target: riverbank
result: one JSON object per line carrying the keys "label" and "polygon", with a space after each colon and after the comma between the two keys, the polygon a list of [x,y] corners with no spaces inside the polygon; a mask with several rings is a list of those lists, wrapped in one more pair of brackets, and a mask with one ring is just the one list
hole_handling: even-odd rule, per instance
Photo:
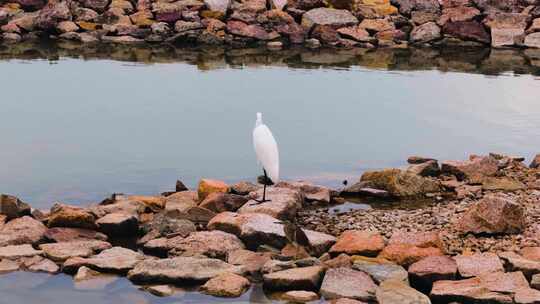
{"label": "riverbank", "polygon": [[[358,303],[343,298],[366,302],[395,303],[436,303],[487,301],[491,303],[533,303],[540,300],[540,248],[537,220],[540,216],[540,155],[527,167],[523,158],[492,154],[486,156],[472,156],[466,161],[439,161],[422,157],[411,157],[407,168],[365,172],[358,182],[351,183],[342,189],[332,189],[303,182],[282,182],[269,188],[270,202],[259,204],[252,200],[262,195],[261,186],[245,182],[229,185],[219,180],[201,179],[196,191],[189,190],[179,181],[175,190],[155,196],[114,195],[93,206],[78,207],[57,203],[49,210],[38,210],[12,196],[0,195],[0,272],[25,271],[72,274],[76,284],[91,284],[111,280],[111,276],[125,276],[140,288],[159,296],[169,296],[186,287],[217,297],[239,297],[254,284],[261,283],[265,291],[278,299],[306,302],[321,298],[334,303]],[[374,208],[329,214],[327,207],[346,202],[350,197],[370,204]],[[299,248],[290,243],[292,226],[287,221],[298,221],[310,244]]]}
{"label": "riverbank", "polygon": [[402,48],[410,45],[451,46],[455,45],[527,48],[540,48],[540,4],[537,0],[506,1],[462,0],[458,1],[438,0],[355,0],[348,1],[288,0],[250,0],[239,2],[227,0],[182,0],[173,2],[116,0],[110,1],[95,0],[77,1],[49,0],[13,0],[0,6],[0,32],[3,43],[13,43],[40,38],[77,41],[87,44],[100,42],[124,44],[145,44],[170,43],[212,45],[226,45],[232,47],[263,45],[270,49],[279,49],[292,45],[301,45],[313,49],[323,46],[342,48]]}

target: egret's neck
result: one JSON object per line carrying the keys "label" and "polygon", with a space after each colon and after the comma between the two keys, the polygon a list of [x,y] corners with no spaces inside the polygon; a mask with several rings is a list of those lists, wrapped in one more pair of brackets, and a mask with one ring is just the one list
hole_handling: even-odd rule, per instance
{"label": "egret's neck", "polygon": [[261,113],[257,113],[257,118],[256,122],[255,127],[257,127],[263,124],[262,119],[262,115]]}

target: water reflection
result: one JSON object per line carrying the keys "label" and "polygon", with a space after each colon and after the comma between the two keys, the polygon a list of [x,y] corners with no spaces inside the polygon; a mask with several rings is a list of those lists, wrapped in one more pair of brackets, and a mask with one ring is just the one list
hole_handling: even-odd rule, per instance
{"label": "water reflection", "polygon": [[343,50],[331,49],[309,50],[300,47],[276,51],[269,51],[263,48],[245,49],[230,49],[207,47],[176,46],[167,44],[155,45],[129,45],[107,44],[85,45],[72,42],[37,42],[29,41],[17,44],[0,45],[0,60],[20,59],[24,60],[45,59],[54,62],[63,58],[75,58],[87,60],[100,59],[110,59],[120,61],[145,64],[182,62],[194,65],[201,71],[235,67],[280,66],[306,69],[329,68],[346,69],[357,66],[373,69],[398,70],[423,70],[436,69],[442,71],[455,71],[493,75],[507,73],[540,75],[540,49],[517,50],[513,49],[504,50],[483,48],[449,47],[439,49],[429,48],[385,49],[370,50],[364,49]]}

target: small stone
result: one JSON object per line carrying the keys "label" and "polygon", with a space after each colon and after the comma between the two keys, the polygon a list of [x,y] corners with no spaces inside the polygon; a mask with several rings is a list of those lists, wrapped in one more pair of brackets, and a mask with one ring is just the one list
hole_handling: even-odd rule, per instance
{"label": "small stone", "polygon": [[145,290],[156,296],[161,297],[167,297],[173,295],[175,292],[173,287],[169,285],[155,285],[151,286],[148,286],[144,287],[144,291]]}
{"label": "small stone", "polygon": [[369,276],[363,272],[354,270],[347,268],[334,268],[328,270],[325,275],[322,284],[320,292],[323,297],[327,300],[336,299],[344,297],[365,301],[370,301],[374,300],[375,296],[376,285]]}
{"label": "small stone", "polygon": [[306,291],[296,290],[294,291],[289,291],[283,294],[281,298],[282,300],[295,303],[304,303],[318,300],[319,298],[318,294],[314,292],[310,291]]}
{"label": "small stone", "polygon": [[75,284],[75,289],[82,290],[102,290],[108,285],[116,281],[119,277],[115,275],[101,273],[97,271],[91,269],[85,266],[81,266],[78,270],[74,277]]}
{"label": "small stone", "polygon": [[209,280],[201,287],[201,292],[218,297],[239,297],[249,289],[250,283],[247,279],[243,277],[236,274],[230,273],[226,273],[217,276]]}

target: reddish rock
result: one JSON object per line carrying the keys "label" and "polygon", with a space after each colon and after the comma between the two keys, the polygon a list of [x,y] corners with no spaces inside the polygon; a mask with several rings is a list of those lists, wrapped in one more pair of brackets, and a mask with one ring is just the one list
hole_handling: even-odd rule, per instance
{"label": "reddish rock", "polygon": [[436,159],[419,156],[410,156],[409,158],[408,156],[407,162],[410,164],[418,164],[427,163],[425,162],[436,160]]}
{"label": "reddish rock", "polygon": [[45,7],[40,10],[36,23],[39,28],[45,30],[52,30],[56,28],[58,22],[65,20],[69,20],[71,17],[71,13],[67,2],[63,1],[49,1]]}
{"label": "reddish rock", "polygon": [[416,11],[439,12],[440,8],[440,3],[436,0],[394,0],[391,2],[398,6],[399,12],[405,15],[410,15],[412,11],[416,10]]}
{"label": "reddish rock", "polygon": [[314,292],[308,291],[303,291],[297,290],[295,291],[289,291],[283,294],[281,298],[282,300],[294,303],[304,303],[318,300],[319,298],[318,294]]}
{"label": "reddish rock", "polygon": [[3,274],[11,272],[18,271],[20,268],[20,266],[18,262],[12,260],[6,259],[2,259],[4,260],[0,260],[0,274]]}
{"label": "reddish rock", "polygon": [[531,260],[540,262],[540,247],[525,247],[521,249],[520,254],[525,258]]}
{"label": "reddish rock", "polygon": [[104,12],[106,8],[109,3],[109,0],[82,0],[84,7],[92,9],[98,12]]}
{"label": "reddish rock", "polygon": [[133,236],[138,234],[138,226],[139,222],[137,217],[133,215],[129,214],[119,213],[111,213],[97,220],[96,223],[100,231],[108,235],[115,236]]}
{"label": "reddish rock", "polygon": [[205,198],[210,194],[216,192],[220,192],[225,193],[229,192],[229,187],[225,182],[217,180],[207,179],[201,179],[198,185],[198,189],[197,192],[199,201],[203,202]]}
{"label": "reddish rock", "polygon": [[[6,220],[10,220],[16,218],[26,215],[30,215],[31,209],[29,205],[21,201],[21,200],[14,196],[4,194],[0,194],[0,214],[6,215]],[[3,26],[1,31],[10,32],[11,30],[7,30]],[[15,32],[18,32],[18,28],[15,24],[11,24],[16,28]]]}
{"label": "reddish rock", "polygon": [[232,211],[234,212],[244,205],[249,199],[243,196],[238,195],[219,192],[216,192],[209,195],[203,200],[199,206],[213,211],[219,213],[219,212]]}
{"label": "reddish rock", "polygon": [[514,302],[517,304],[533,304],[540,303],[540,291],[530,288],[523,288],[516,291],[514,297]]}
{"label": "reddish rock", "polygon": [[[266,192],[266,198],[270,200],[270,201],[264,203],[260,203],[254,200],[250,200],[237,211],[242,214],[247,213],[263,213],[283,220],[288,219],[290,220],[294,218],[298,209],[302,207],[304,199],[302,192],[293,189],[276,187],[269,187]],[[255,193],[256,199],[262,199],[263,190],[261,189]]]}
{"label": "reddish rock", "polygon": [[461,255],[455,256],[454,259],[457,263],[458,271],[461,277],[467,278],[496,272],[504,272],[503,264],[497,255],[492,253],[477,253],[471,256]]}
{"label": "reddish rock", "polygon": [[358,20],[350,11],[346,10],[341,10],[330,8],[316,8],[310,10],[303,15],[301,25],[307,29],[311,29],[314,25],[327,25],[332,27],[337,28],[354,25],[358,24]]}
{"label": "reddish rock", "polygon": [[97,240],[106,241],[107,237],[106,235],[96,231],[87,229],[77,228],[54,227],[47,229],[44,235],[46,239],[56,242],[67,242],[77,240],[91,240],[95,239]]}
{"label": "reddish rock", "polygon": [[32,246],[28,244],[23,244],[25,245],[12,245],[0,247],[0,260],[3,259],[9,259],[14,260],[19,258],[30,257],[43,254],[41,253],[43,252],[39,250],[35,250]]}
{"label": "reddish rock", "polygon": [[416,27],[412,31],[410,35],[410,41],[414,43],[425,43],[440,39],[441,37],[441,29],[435,22],[429,22]]}
{"label": "reddish rock", "polygon": [[311,33],[311,37],[319,40],[321,43],[326,44],[334,44],[338,42],[340,38],[338,33],[336,30],[329,26],[319,25],[315,25]]}
{"label": "reddish rock", "polygon": [[389,30],[394,30],[395,28],[394,24],[389,20],[387,19],[364,19],[358,26],[358,28],[373,32],[379,32]]}
{"label": "reddish rock", "polygon": [[423,291],[427,291],[431,290],[432,285],[435,281],[444,280],[454,280],[457,273],[457,264],[454,259],[447,256],[432,256],[423,259],[411,265],[408,270],[411,282],[413,286]]}
{"label": "reddish rock", "polygon": [[482,13],[479,10],[473,7],[461,6],[463,7],[456,7],[444,9],[441,16],[438,21],[438,25],[443,25],[449,22],[457,22],[470,21],[474,19]]}
{"label": "reddish rock", "polygon": [[29,244],[37,244],[42,240],[47,229],[41,222],[34,219],[28,216],[23,216],[23,217],[14,219],[3,225],[2,229],[0,231],[0,246],[12,245]]}
{"label": "reddish rock", "polygon": [[410,232],[402,230],[394,232],[388,242],[388,245],[394,245],[398,244],[409,245],[423,248],[432,247],[436,247],[442,249],[444,248],[440,235],[439,231],[421,232]]}
{"label": "reddish rock", "polygon": [[293,182],[286,182],[282,181],[275,185],[277,187],[281,187],[293,189],[300,191],[303,195],[306,201],[311,202],[330,203],[331,193],[330,189],[326,187],[317,185],[307,182],[303,181]]}
{"label": "reddish rock", "polygon": [[332,247],[329,252],[336,255],[343,253],[350,255],[360,255],[375,256],[385,247],[384,240],[380,234],[375,232],[365,231],[350,230],[342,233],[339,237],[336,243]]}
{"label": "reddish rock", "polygon": [[290,23],[286,24],[282,24],[278,25],[275,29],[279,34],[283,35],[289,39],[290,43],[295,44],[299,44],[303,43],[305,39],[306,33],[305,29],[300,25],[296,23]]}
{"label": "reddish rock", "polygon": [[352,265],[352,260],[350,256],[346,254],[341,254],[335,258],[325,261],[323,263],[326,267],[331,268],[338,268],[345,267],[350,268]]}
{"label": "reddish rock", "polygon": [[423,248],[410,245],[402,244],[396,244],[392,245],[386,246],[383,250],[379,255],[380,258],[383,258],[394,262],[405,267],[406,267],[427,257],[432,256],[440,256],[445,255],[441,249],[434,247],[427,247]]}
{"label": "reddish rock", "polygon": [[339,28],[337,31],[342,37],[352,39],[356,41],[364,42],[368,42],[372,40],[372,39],[367,31],[363,28],[361,28],[357,26],[352,26],[354,27],[347,27]]}
{"label": "reddish rock", "polygon": [[66,272],[75,272],[80,267],[85,266],[93,269],[99,271],[107,272],[124,273],[135,267],[138,263],[144,259],[144,255],[126,248],[118,247],[114,247],[103,251],[97,255],[86,258],[78,257],[71,258],[65,261],[63,267]]}
{"label": "reddish rock", "polygon": [[325,275],[320,290],[321,295],[327,300],[343,298],[350,298],[365,301],[373,301],[375,298],[375,293],[377,286],[369,276],[363,272],[354,270],[349,268],[334,268],[328,270]]}
{"label": "reddish rock", "polygon": [[227,31],[232,34],[243,37],[252,38],[260,40],[271,40],[276,38],[279,36],[276,32],[270,33],[266,32],[264,28],[259,25],[253,24],[247,24],[243,22],[239,21],[227,21]]}
{"label": "reddish rock", "polygon": [[495,158],[489,157],[476,157],[470,160],[466,161],[443,161],[441,164],[441,169],[443,173],[453,174],[460,180],[468,179],[471,180],[476,180],[481,179],[486,176],[492,176],[496,174],[498,170],[498,162]]}
{"label": "reddish rock", "polygon": [[[411,165],[407,168],[407,172],[408,172],[419,175],[420,176],[426,177],[431,176],[436,176],[440,175],[440,169],[437,161],[436,160],[433,160],[425,162],[424,163]],[[399,40],[404,40],[405,36],[404,32],[399,38],[400,38],[404,38]],[[378,37],[380,40],[380,36],[375,36]],[[399,37],[390,37],[393,38],[397,38]]]}
{"label": "reddish rock", "polygon": [[491,40],[491,38],[487,31],[485,30],[484,26],[476,21],[461,21],[457,22],[448,22],[444,24],[443,29],[443,33],[463,40],[470,40],[488,44]]}
{"label": "reddish rock", "polygon": [[201,291],[206,294],[212,295],[218,297],[239,297],[249,289],[250,283],[247,279],[239,275],[231,273],[226,273],[217,276],[209,280],[201,287]]}
{"label": "reddish rock", "polygon": [[311,267],[294,268],[270,273],[263,276],[263,280],[265,288],[277,290],[318,290],[320,286],[324,272],[324,268],[320,266],[309,266]]}
{"label": "reddish rock", "polygon": [[43,251],[44,255],[51,259],[55,261],[62,262],[70,258],[77,257],[88,257],[100,251],[108,249],[112,247],[110,243],[102,241],[94,240],[78,240],[74,241],[57,243],[43,244],[38,247]]}
{"label": "reddish rock", "polygon": [[526,221],[524,208],[519,204],[512,200],[500,195],[488,195],[475,203],[469,208],[457,222],[457,229],[465,233],[471,232],[476,234],[485,233],[493,234],[502,233],[520,233],[525,227]]}
{"label": "reddish rock", "polygon": [[259,272],[262,268],[264,264],[272,259],[272,254],[270,253],[255,252],[247,250],[241,249],[239,250],[229,251],[227,257],[227,261],[229,264],[242,266],[247,272],[253,274]]}
{"label": "reddish rock", "polygon": [[211,258],[218,258],[225,259],[227,253],[235,250],[244,249],[243,243],[233,234],[220,231],[201,231],[190,234],[187,238],[177,237],[168,240],[168,246],[171,250],[170,254],[178,256],[180,255],[185,256],[205,255]]}
{"label": "reddish rock", "polygon": [[51,227],[62,227],[83,228],[92,229],[96,227],[95,223],[96,217],[90,212],[82,208],[61,204],[56,203],[51,209],[49,217],[48,226]]}
{"label": "reddish rock", "polygon": [[389,303],[412,304],[431,304],[430,300],[427,296],[411,287],[407,284],[401,281],[392,280],[388,280],[381,283],[379,287],[376,292],[376,296],[378,303]]}

